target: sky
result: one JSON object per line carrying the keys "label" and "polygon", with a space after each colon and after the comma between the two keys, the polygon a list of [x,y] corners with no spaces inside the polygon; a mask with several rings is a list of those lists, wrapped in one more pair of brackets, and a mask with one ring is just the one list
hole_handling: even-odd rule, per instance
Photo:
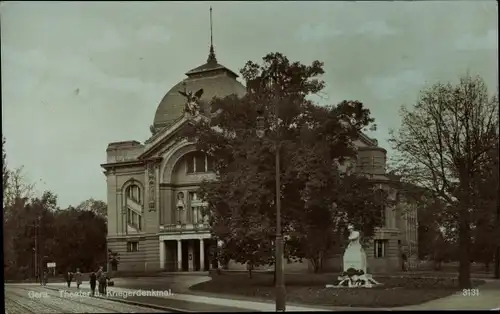
{"label": "sky", "polygon": [[361,100],[372,112],[379,129],[369,135],[378,139],[380,146],[388,149],[389,129],[398,127],[400,123],[398,112],[401,105],[413,106],[422,87],[439,82],[455,82],[461,74],[482,75],[491,91],[498,87],[498,21],[496,1],[340,2],[101,2],[9,2],[0,3],[2,98],[2,132],[6,139],[7,162],[11,169],[23,166],[27,180],[37,181],[37,191],[50,190],[58,195],[60,206],[76,205],[90,197],[106,201],[106,180],[99,165],[106,162],[106,148],[109,142],[129,140],[145,141],[150,135],[149,129],[159,102],[170,88],[185,78],[184,73],[206,61],[210,42],[209,7],[213,7],[214,47],[219,62],[237,73],[248,60],[259,62],[268,52],[282,52],[291,60],[309,64],[316,59],[324,62],[326,87],[321,102],[334,104],[344,100]]}

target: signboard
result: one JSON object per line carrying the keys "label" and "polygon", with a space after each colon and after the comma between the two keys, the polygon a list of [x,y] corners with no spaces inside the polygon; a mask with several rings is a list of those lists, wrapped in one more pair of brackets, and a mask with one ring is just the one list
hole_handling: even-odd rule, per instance
{"label": "signboard", "polygon": [[51,263],[47,263],[47,268],[55,268],[56,267],[56,263],[54,262],[49,262]]}

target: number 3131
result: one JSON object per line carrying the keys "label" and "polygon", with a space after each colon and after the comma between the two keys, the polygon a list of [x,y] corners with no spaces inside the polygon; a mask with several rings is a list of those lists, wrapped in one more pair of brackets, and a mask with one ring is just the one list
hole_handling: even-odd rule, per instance
{"label": "number 3131", "polygon": [[464,296],[479,296],[479,289],[463,289],[462,294]]}

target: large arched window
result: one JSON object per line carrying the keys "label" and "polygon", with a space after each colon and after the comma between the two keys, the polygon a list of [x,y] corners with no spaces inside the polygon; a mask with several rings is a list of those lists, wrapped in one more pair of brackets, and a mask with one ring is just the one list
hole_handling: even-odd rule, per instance
{"label": "large arched window", "polygon": [[134,184],[129,186],[126,191],[127,198],[129,198],[140,204],[142,204],[141,190],[139,186]]}
{"label": "large arched window", "polygon": [[186,155],[185,159],[187,166],[187,173],[199,173],[214,172],[214,159],[206,154],[202,152],[192,152]]}
{"label": "large arched window", "polygon": [[135,184],[131,184],[133,185],[128,186],[125,193],[126,197],[127,215],[127,224],[133,228],[137,230],[141,230],[142,222],[142,191],[140,187]]}

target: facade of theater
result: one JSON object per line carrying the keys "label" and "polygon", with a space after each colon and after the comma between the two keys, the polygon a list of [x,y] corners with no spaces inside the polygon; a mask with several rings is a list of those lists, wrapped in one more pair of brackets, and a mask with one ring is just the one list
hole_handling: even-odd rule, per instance
{"label": "facade of theater", "polygon": [[[102,166],[107,179],[108,227],[108,249],[119,254],[120,259],[114,270],[123,271],[154,271],[179,272],[206,271],[218,265],[209,257],[215,242],[211,237],[207,217],[203,217],[201,209],[204,205],[195,192],[203,179],[215,179],[210,158],[196,150],[193,143],[175,140],[180,130],[192,117],[184,111],[186,100],[179,92],[185,90],[195,92],[202,88],[204,92],[200,100],[207,104],[214,96],[223,97],[233,94],[244,95],[246,89],[237,79],[237,74],[217,62],[212,46],[206,63],[187,72],[187,77],[169,90],[159,104],[151,128],[152,136],[142,144],[136,140],[110,143],[107,148],[107,161]],[[415,266],[417,257],[417,237],[416,210],[400,202],[396,206],[384,209],[385,226],[377,231],[371,246],[367,251],[369,271],[393,271],[401,268],[403,256],[407,256],[410,268]],[[387,190],[394,199],[398,194],[386,184],[390,179],[385,172],[386,151],[377,145],[377,141],[361,133],[357,143],[359,154],[356,169],[369,175],[380,184],[381,188]],[[306,262],[284,264],[287,270],[310,270],[310,263]],[[330,258],[323,266],[337,270],[341,265],[341,256]],[[244,269],[245,265],[230,263],[227,267]]]}

